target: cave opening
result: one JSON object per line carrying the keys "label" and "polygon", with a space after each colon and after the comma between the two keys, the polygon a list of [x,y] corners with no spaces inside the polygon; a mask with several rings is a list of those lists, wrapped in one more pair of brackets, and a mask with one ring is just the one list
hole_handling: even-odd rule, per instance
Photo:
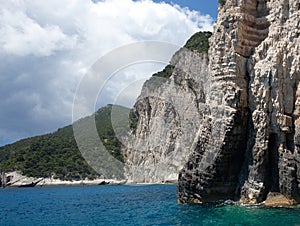
{"label": "cave opening", "polygon": [[268,166],[267,175],[266,179],[269,180],[267,184],[270,192],[279,192],[279,167],[278,169],[279,157],[278,148],[279,148],[277,136],[277,134],[273,133],[272,132],[269,136],[268,149]]}

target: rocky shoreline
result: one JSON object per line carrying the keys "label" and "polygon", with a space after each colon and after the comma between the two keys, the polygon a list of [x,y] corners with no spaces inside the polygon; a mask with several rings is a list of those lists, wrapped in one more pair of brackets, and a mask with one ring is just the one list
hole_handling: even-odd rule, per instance
{"label": "rocky shoreline", "polygon": [[100,178],[92,180],[86,179],[82,180],[78,180],[68,181],[58,179],[50,178],[41,178],[27,177],[23,175],[18,172],[14,171],[15,172],[9,172],[1,175],[1,186],[4,187],[25,187],[46,186],[70,186],[91,185],[113,185],[124,184],[128,181],[125,180],[105,179]]}
{"label": "rocky shoreline", "polygon": [[15,171],[13,172],[9,172],[4,174],[4,176],[2,172],[0,183],[1,187],[5,188],[24,187],[30,187],[53,186],[81,186],[104,185],[124,185],[122,184],[131,185],[142,185],[165,184],[177,184],[177,180],[168,181],[164,181],[159,183],[137,183],[133,181],[127,180],[106,179],[100,178],[92,180],[87,179],[81,180],[77,180],[69,181],[51,178],[37,178],[24,176],[19,172]]}

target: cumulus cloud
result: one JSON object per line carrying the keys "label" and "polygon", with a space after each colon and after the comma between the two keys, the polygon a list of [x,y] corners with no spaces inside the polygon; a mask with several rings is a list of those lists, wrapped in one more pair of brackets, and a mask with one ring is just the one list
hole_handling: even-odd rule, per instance
{"label": "cumulus cloud", "polygon": [[[78,84],[90,66],[100,57],[117,47],[138,41],[155,40],[173,43],[181,46],[193,33],[199,30],[212,30],[213,19],[209,16],[174,5],[163,3],[155,3],[149,0],[138,1],[128,0],[104,0],[100,1],[82,0],[14,0],[10,1],[0,0],[0,104],[0,145],[21,138],[52,131],[71,122],[72,112],[72,103]],[[143,69],[138,69],[134,77],[130,71],[118,77],[119,83],[124,87],[133,81],[129,79],[138,80],[145,77],[145,73],[137,73]],[[120,86],[112,83],[108,88],[101,105],[109,103],[113,100],[112,93],[118,93]],[[131,104],[134,93],[131,88],[129,98],[123,97],[123,104]],[[147,72],[150,76],[152,72],[147,65]],[[138,87],[133,90],[138,94]],[[157,71],[157,66],[151,68]]]}
{"label": "cumulus cloud", "polygon": [[2,18],[0,22],[1,31],[0,34],[2,38],[0,44],[2,52],[6,54],[23,56],[30,55],[43,56],[47,56],[52,55],[53,51],[68,49],[75,45],[76,38],[66,36],[57,25],[47,25],[43,27],[22,12],[13,12],[9,10],[2,9]]}

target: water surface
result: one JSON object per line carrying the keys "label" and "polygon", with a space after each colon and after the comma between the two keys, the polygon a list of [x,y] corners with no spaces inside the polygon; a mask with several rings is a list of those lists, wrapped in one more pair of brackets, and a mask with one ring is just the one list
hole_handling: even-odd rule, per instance
{"label": "water surface", "polygon": [[177,203],[176,190],[176,185],[163,185],[131,186],[122,185],[118,186],[89,186],[67,187],[52,187],[18,188],[0,189],[0,225],[215,225],[294,225],[300,225],[300,208],[270,208],[246,207],[231,205],[205,205],[183,205]]}

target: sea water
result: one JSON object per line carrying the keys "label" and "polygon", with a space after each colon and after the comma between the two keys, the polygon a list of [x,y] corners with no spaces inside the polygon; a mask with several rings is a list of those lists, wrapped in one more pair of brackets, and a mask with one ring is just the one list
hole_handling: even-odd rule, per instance
{"label": "sea water", "polygon": [[105,185],[105,186],[52,187],[18,188],[12,188],[0,189],[0,225],[215,225],[296,225],[300,225],[300,207],[288,208],[275,208],[251,207],[239,206],[231,204],[205,205],[194,204],[192,205],[183,205],[177,203],[176,190],[176,185],[159,185],[137,186],[120,185],[116,186]]}

